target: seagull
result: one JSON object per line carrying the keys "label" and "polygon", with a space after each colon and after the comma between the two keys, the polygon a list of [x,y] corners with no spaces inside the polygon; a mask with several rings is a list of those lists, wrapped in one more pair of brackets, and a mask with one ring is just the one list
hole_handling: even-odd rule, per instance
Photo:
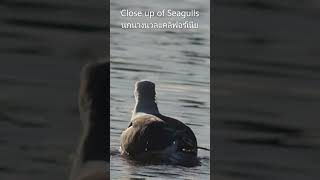
{"label": "seagull", "polygon": [[120,139],[120,152],[122,156],[140,162],[152,163],[169,164],[185,166],[195,166],[199,164],[197,156],[197,140],[192,130],[187,125],[176,119],[160,114],[156,101],[155,83],[146,80],[136,81],[134,94],[136,103],[132,112],[132,116],[129,125],[122,133]]}
{"label": "seagull", "polygon": [[89,63],[84,66],[81,75],[79,97],[79,105],[80,117],[83,123],[83,133],[77,150],[76,155],[71,172],[70,180],[105,180],[109,179],[109,131],[110,127],[108,119],[109,119],[109,85],[109,62],[96,62],[94,63]]}

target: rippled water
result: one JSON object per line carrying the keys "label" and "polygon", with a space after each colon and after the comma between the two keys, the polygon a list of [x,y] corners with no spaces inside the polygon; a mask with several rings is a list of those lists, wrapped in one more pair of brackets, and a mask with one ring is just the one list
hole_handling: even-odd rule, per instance
{"label": "rippled water", "polygon": [[[319,37],[320,27],[319,2],[315,0],[286,0],[282,1],[270,0],[217,0],[215,4],[213,20],[214,39],[211,43],[214,51],[212,65],[213,105],[214,127],[212,133],[214,155],[214,164],[212,178],[220,180],[254,180],[258,179],[279,180],[318,180],[320,161],[319,144],[320,90]],[[98,3],[94,5],[88,1],[62,1],[15,0],[17,1],[1,1],[0,57],[1,61],[0,72],[0,135],[0,179],[47,180],[65,179],[68,175],[72,157],[81,129],[77,107],[77,96],[80,68],[86,62],[105,54],[106,49],[105,44],[105,7]],[[198,134],[202,146],[208,146],[208,126],[203,124],[208,107],[208,77],[205,73],[209,64],[207,58],[208,32],[194,33],[155,32],[151,33],[125,32],[118,29],[118,24],[114,22],[111,30],[113,35],[112,44],[112,52],[116,52],[112,59],[117,63],[112,65],[112,103],[118,104],[112,110],[111,132],[112,162],[112,177],[126,179],[141,179],[150,176],[183,179],[202,179],[208,176],[208,153],[201,150],[199,152],[203,166],[192,168],[165,166],[133,166],[119,157],[117,151],[120,133],[129,120],[129,113],[133,105],[133,87],[134,81],[144,77],[157,81],[159,106],[163,113],[190,123],[190,127]],[[197,8],[207,9],[207,4],[194,0],[182,4],[176,1],[126,1],[113,1],[112,18],[117,17],[117,8],[126,7],[174,6],[179,7],[192,5]],[[208,16],[201,21],[207,22]],[[197,97],[197,102],[190,101]]]}
{"label": "rippled water", "polygon": [[80,69],[86,62],[105,57],[107,47],[105,22],[106,18],[106,8],[99,3],[91,3],[75,0],[67,1],[59,0],[53,1],[20,0],[16,1],[0,1],[0,8],[1,13],[0,20],[0,57],[1,61],[0,72],[0,180],[7,180],[63,180],[67,179],[72,160],[79,138],[82,124],[79,117],[77,102]]}
{"label": "rippled water", "polygon": [[320,4],[314,0],[302,1],[246,0],[242,1],[230,0],[218,0],[213,18],[214,28],[213,53],[214,61],[212,68],[214,87],[214,101],[213,108],[214,126],[212,130],[214,153],[214,178],[231,180],[235,179],[254,180],[258,179],[279,180],[289,179],[294,180],[313,180],[318,179],[319,164],[320,160],[319,144],[319,96],[320,81],[319,46],[320,19],[319,10]]}
{"label": "rippled water", "polygon": [[[142,166],[134,165],[121,158],[118,151],[120,143],[119,138],[122,131],[127,127],[131,117],[131,111],[134,105],[133,91],[135,81],[142,79],[148,79],[156,83],[157,99],[160,112],[166,115],[174,117],[186,123],[194,132],[198,140],[199,146],[210,148],[210,87],[209,32],[209,1],[185,1],[181,2],[163,1],[141,1],[135,2],[115,0],[111,2],[111,70],[110,75],[111,119],[110,123],[111,129],[110,133],[111,163],[111,179],[145,179],[209,179],[210,167],[209,163],[210,158],[209,151],[199,150],[199,155],[202,165],[192,168],[187,168],[176,166],[167,166],[154,165]],[[120,18],[119,10],[128,7],[135,9],[151,9],[155,10],[163,8],[188,9],[195,8],[201,10],[200,25],[200,29],[196,30],[186,30],[182,31],[176,30],[124,30],[120,28],[120,22],[126,20]]]}

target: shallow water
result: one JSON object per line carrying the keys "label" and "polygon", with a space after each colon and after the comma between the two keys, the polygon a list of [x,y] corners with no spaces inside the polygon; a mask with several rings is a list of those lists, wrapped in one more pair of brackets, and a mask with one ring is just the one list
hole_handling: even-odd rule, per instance
{"label": "shallow water", "polygon": [[[121,158],[118,151],[120,143],[119,137],[121,133],[128,125],[131,115],[131,111],[134,105],[133,91],[135,81],[142,79],[147,79],[156,82],[157,100],[160,112],[166,115],[177,118],[188,125],[194,132],[198,140],[199,146],[210,148],[210,84],[209,21],[209,1],[185,1],[177,3],[170,1],[139,1],[139,3],[126,1],[111,1],[111,48],[110,53],[111,57],[110,88],[111,119],[110,123],[111,129],[110,133],[111,163],[111,179],[184,179],[209,179],[210,167],[209,162],[210,158],[209,151],[199,150],[199,157],[202,165],[192,168],[186,168],[177,166],[163,165],[151,165],[139,166],[128,163],[125,159]],[[173,30],[168,31],[160,30],[124,30],[119,27],[121,21],[126,21],[119,16],[119,10],[128,7],[138,9],[142,8],[155,10],[165,8],[190,9],[196,8],[201,10],[200,26],[200,30],[183,30],[185,31]]]}

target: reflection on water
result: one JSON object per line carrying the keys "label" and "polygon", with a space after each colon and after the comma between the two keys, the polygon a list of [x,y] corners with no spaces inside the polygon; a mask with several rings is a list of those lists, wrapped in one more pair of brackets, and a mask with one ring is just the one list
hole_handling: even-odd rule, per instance
{"label": "reflection on water", "polygon": [[[209,151],[199,150],[199,155],[202,165],[193,168],[165,165],[152,165],[144,166],[131,163],[121,158],[118,151],[120,145],[119,138],[121,133],[128,125],[131,115],[131,111],[134,105],[133,91],[135,82],[141,79],[147,79],[156,82],[157,100],[159,109],[163,114],[177,118],[187,124],[194,132],[198,140],[199,146],[206,147],[210,147],[210,112],[210,107],[209,42],[209,11],[208,7],[209,1],[184,1],[185,3],[168,1],[139,1],[139,3],[131,3],[128,1],[111,1],[111,70],[110,74],[111,78],[110,92],[111,102],[110,140],[111,150],[111,179],[209,179],[210,163]],[[200,29],[195,31],[188,30],[180,32],[176,30],[165,31],[161,30],[126,30],[120,29],[120,23],[119,10],[126,7],[152,9],[159,8],[182,8],[186,9],[195,8],[202,10],[202,17],[199,19],[200,23]]]}
{"label": "reflection on water", "polygon": [[104,57],[106,53],[106,8],[99,3],[95,3],[75,0],[67,1],[58,0],[54,1],[44,0],[39,1],[31,0],[5,1],[0,1],[0,40],[0,139],[0,180],[45,180],[67,179],[76,145],[79,139],[81,127],[77,105],[77,96],[79,85],[79,77],[81,66],[91,60],[96,60],[100,57]]}
{"label": "reflection on water", "polygon": [[[320,4],[315,1],[298,1],[250,0],[238,1],[230,0],[226,1],[218,0],[216,4],[216,12],[213,18],[214,28],[213,56],[215,60],[212,67],[214,76],[214,106],[213,110],[214,124],[213,130],[214,164],[214,179],[243,179],[247,180],[264,179],[281,180],[285,179],[296,180],[306,179],[311,180],[317,179],[320,158],[319,154],[319,126],[317,122],[319,115],[319,95],[320,81],[319,46],[319,8]],[[316,45],[310,42],[317,42]]]}

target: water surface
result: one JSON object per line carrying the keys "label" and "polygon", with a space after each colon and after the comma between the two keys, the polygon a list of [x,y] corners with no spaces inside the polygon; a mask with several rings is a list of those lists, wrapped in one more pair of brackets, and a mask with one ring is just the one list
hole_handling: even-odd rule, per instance
{"label": "water surface", "polygon": [[213,81],[213,114],[214,126],[212,130],[214,153],[214,179],[231,180],[237,179],[250,180],[262,179],[275,180],[289,179],[294,180],[313,180],[318,179],[320,158],[319,154],[319,116],[320,69],[319,58],[319,34],[320,28],[319,3],[311,0],[303,1],[245,0],[241,1],[231,0],[218,0],[216,4],[213,20],[213,27],[214,37],[212,42],[214,63],[212,63]]}
{"label": "water surface", "polygon": [[[120,134],[128,125],[134,105],[133,91],[135,82],[142,79],[147,79],[156,83],[157,99],[159,110],[164,114],[178,119],[187,124],[194,132],[198,140],[199,146],[210,147],[210,81],[209,24],[209,1],[181,1],[177,2],[167,1],[141,1],[137,2],[121,1],[111,1],[111,48],[110,52],[111,56],[110,84],[111,118],[110,124],[111,128],[110,132],[111,164],[111,179],[195,179],[209,179],[210,169],[210,155],[209,151],[199,150],[199,157],[202,165],[197,167],[189,168],[167,165],[134,165],[119,156]],[[183,9],[197,9],[201,10],[201,17],[198,19],[200,28],[196,30],[128,30],[120,29],[120,22],[125,20],[119,16],[119,10],[125,8],[130,8],[135,9],[151,9],[156,10],[164,8]]]}

